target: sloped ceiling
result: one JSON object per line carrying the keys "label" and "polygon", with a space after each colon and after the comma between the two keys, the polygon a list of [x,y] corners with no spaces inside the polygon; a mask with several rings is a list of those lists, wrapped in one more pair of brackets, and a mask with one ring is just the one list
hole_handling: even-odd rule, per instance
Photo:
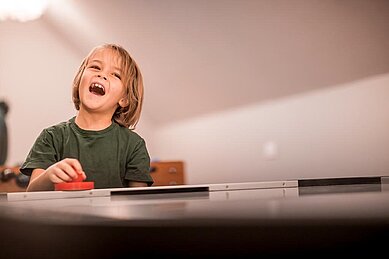
{"label": "sloped ceiling", "polygon": [[112,1],[98,0],[62,0],[50,7],[43,18],[47,25],[67,44],[82,56],[86,55],[93,46],[107,42],[119,43],[128,49],[139,64],[144,75],[146,95],[144,111],[153,122],[162,124],[177,120],[186,119],[206,113],[259,102],[331,86],[389,72],[389,0],[328,0],[324,1],[282,0],[212,0],[116,0]]}

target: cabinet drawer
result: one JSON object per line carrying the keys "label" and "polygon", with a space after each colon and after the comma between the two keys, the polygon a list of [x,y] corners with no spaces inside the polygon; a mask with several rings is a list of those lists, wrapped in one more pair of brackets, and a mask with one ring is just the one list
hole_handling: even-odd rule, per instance
{"label": "cabinet drawer", "polygon": [[177,185],[180,185],[185,184],[184,165],[184,163],[180,161],[175,161],[173,162],[152,162],[151,164],[151,168],[150,172],[152,179],[153,177],[154,182],[153,186]]}

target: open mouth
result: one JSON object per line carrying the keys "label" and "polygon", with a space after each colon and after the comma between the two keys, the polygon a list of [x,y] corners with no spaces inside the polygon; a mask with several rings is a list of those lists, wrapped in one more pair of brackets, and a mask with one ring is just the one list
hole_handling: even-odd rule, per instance
{"label": "open mouth", "polygon": [[105,95],[105,90],[104,86],[98,83],[92,83],[89,88],[89,90],[90,92],[95,94],[101,96]]}

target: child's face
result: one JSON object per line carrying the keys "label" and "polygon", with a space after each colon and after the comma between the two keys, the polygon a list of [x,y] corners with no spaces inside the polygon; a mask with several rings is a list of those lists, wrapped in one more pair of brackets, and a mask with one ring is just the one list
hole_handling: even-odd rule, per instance
{"label": "child's face", "polygon": [[79,90],[80,102],[80,110],[83,109],[90,111],[112,116],[119,104],[121,106],[126,106],[126,95],[125,88],[121,79],[123,74],[120,68],[121,67],[120,58],[117,53],[110,49],[99,49],[91,55],[81,77]]}

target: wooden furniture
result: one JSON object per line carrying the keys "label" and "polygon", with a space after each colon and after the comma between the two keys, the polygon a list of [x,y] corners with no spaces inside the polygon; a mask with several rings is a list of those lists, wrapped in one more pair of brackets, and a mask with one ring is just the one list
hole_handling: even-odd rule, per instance
{"label": "wooden furniture", "polygon": [[181,161],[161,161],[157,162],[151,162],[151,166],[150,173],[154,181],[153,187],[154,186],[179,185],[185,184],[184,163]]}
{"label": "wooden furniture", "polygon": [[14,167],[0,166],[1,179],[0,180],[0,192],[24,192],[26,189],[26,187],[20,186],[17,182],[17,176],[20,174],[19,167]]}

